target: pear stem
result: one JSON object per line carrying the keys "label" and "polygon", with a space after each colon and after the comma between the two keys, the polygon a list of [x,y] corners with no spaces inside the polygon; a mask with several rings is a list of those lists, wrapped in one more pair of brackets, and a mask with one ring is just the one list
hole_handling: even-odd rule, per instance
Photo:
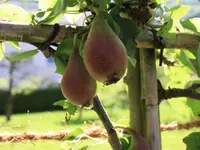
{"label": "pear stem", "polygon": [[93,108],[94,110],[97,114],[101,120],[108,134],[109,142],[113,150],[122,150],[122,146],[118,138],[117,133],[108,116],[105,110],[105,109],[102,104],[97,95],[93,98]]}
{"label": "pear stem", "polygon": [[73,43],[74,51],[77,53],[79,53],[78,44],[78,34],[77,32],[74,36]]}
{"label": "pear stem", "polygon": [[100,11],[99,10],[94,4],[91,0],[85,0],[86,3],[88,8],[91,10],[93,10],[96,14],[97,15],[98,15]]}

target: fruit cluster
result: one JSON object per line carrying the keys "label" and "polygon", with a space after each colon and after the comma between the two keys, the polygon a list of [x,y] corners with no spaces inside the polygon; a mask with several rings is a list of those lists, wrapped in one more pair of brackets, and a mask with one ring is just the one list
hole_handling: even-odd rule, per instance
{"label": "fruit cluster", "polygon": [[85,106],[89,104],[96,93],[97,84],[96,81],[103,83],[105,85],[109,85],[118,82],[123,76],[126,70],[127,62],[127,54],[125,46],[119,38],[114,32],[109,25],[103,15],[100,11],[95,17],[92,22],[88,36],[86,41],[84,45],[83,54],[83,59],[79,54],[79,49],[76,43],[71,55],[65,72],[62,78],[61,84],[61,88],[62,92],[66,99],[67,99],[71,102],[76,105],[80,105]]}

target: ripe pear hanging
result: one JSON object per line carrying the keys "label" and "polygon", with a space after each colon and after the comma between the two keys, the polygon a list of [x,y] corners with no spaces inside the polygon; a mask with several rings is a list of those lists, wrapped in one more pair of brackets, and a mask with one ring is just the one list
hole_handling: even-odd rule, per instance
{"label": "ripe pear hanging", "polygon": [[150,150],[148,145],[141,135],[137,132],[133,130],[129,129],[131,130],[129,130],[131,135],[133,136],[134,140],[134,141],[131,146],[130,150]]}
{"label": "ripe pear hanging", "polygon": [[79,54],[79,51],[77,47],[76,46],[73,50],[71,55],[65,72],[62,78],[61,83],[61,90],[65,98],[67,99],[75,105],[80,105],[84,106],[88,104],[95,94],[96,90],[96,82],[91,76],[86,69],[83,62],[82,58]]}
{"label": "ripe pear hanging", "polygon": [[86,41],[84,47],[83,55],[84,61],[84,63],[88,71],[91,75],[92,77],[98,81],[103,83],[105,85],[109,85],[117,82],[121,79],[125,72],[127,64],[127,54],[126,49],[123,43],[122,42],[110,27],[104,17],[100,12],[99,14],[97,14],[93,21]]}

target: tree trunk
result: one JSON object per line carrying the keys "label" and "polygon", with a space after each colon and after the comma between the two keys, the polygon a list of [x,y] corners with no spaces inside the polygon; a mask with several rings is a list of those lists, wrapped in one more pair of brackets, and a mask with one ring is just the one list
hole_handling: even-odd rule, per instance
{"label": "tree trunk", "polygon": [[6,117],[6,121],[10,121],[11,119],[12,112],[13,110],[13,106],[14,96],[12,95],[13,81],[13,76],[15,63],[13,62],[11,62],[9,70],[9,86],[8,93],[9,93],[8,95],[8,99],[6,105],[5,111]]}
{"label": "tree trunk", "polygon": [[146,121],[146,135],[145,135],[147,142],[150,146],[150,150],[161,150],[161,144],[160,125],[159,107],[158,102],[157,83],[156,67],[155,50],[156,49],[140,49],[140,58],[141,78],[141,90],[142,88],[141,98],[142,100],[145,105],[144,109]]}
{"label": "tree trunk", "polygon": [[136,58],[137,62],[135,68],[129,61],[128,66],[128,72],[126,77],[126,81],[125,81],[128,86],[128,95],[129,101],[130,119],[130,128],[134,129],[135,130],[140,133],[140,134],[144,136],[143,121],[142,107],[140,99],[141,97],[141,93],[140,70],[139,54],[139,50],[137,48],[136,53]]}

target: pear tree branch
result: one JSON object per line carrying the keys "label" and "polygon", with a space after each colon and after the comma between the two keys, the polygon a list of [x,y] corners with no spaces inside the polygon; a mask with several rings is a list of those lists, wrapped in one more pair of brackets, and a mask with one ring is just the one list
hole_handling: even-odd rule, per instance
{"label": "pear tree branch", "polygon": [[108,134],[109,142],[111,145],[113,150],[122,150],[122,146],[118,138],[116,131],[109,118],[101,102],[98,97],[99,96],[95,96],[93,99],[93,108],[96,113],[97,113],[103,124]]}
{"label": "pear tree branch", "polygon": [[[48,39],[52,32],[54,26],[52,25],[32,25],[19,23],[9,22],[0,22],[0,40],[3,41],[14,41],[30,43],[38,43],[40,44],[44,42]],[[191,34],[187,33],[178,33],[180,34],[173,33],[176,34],[176,39],[172,39],[166,38],[163,39],[164,47],[170,49],[183,49],[194,50],[198,48],[198,45],[200,41],[200,35]],[[64,39],[72,37],[77,33],[80,32],[84,34],[84,33],[88,32],[86,27],[81,26],[75,27],[64,25],[60,25],[60,30],[52,42],[53,43],[59,43],[63,41]],[[136,39],[137,47],[138,48],[160,48],[159,46],[155,47],[154,44],[154,40],[153,33],[150,31],[142,30]]]}
{"label": "pear tree branch", "polygon": [[174,88],[170,88],[166,90],[163,88],[161,83],[158,79],[157,81],[158,87],[158,94],[159,102],[160,104],[163,100],[172,99],[170,98],[186,97],[191,98],[191,100],[200,100],[200,93],[198,92],[197,91],[198,88],[200,88],[200,83],[194,83],[187,88],[185,89]]}

